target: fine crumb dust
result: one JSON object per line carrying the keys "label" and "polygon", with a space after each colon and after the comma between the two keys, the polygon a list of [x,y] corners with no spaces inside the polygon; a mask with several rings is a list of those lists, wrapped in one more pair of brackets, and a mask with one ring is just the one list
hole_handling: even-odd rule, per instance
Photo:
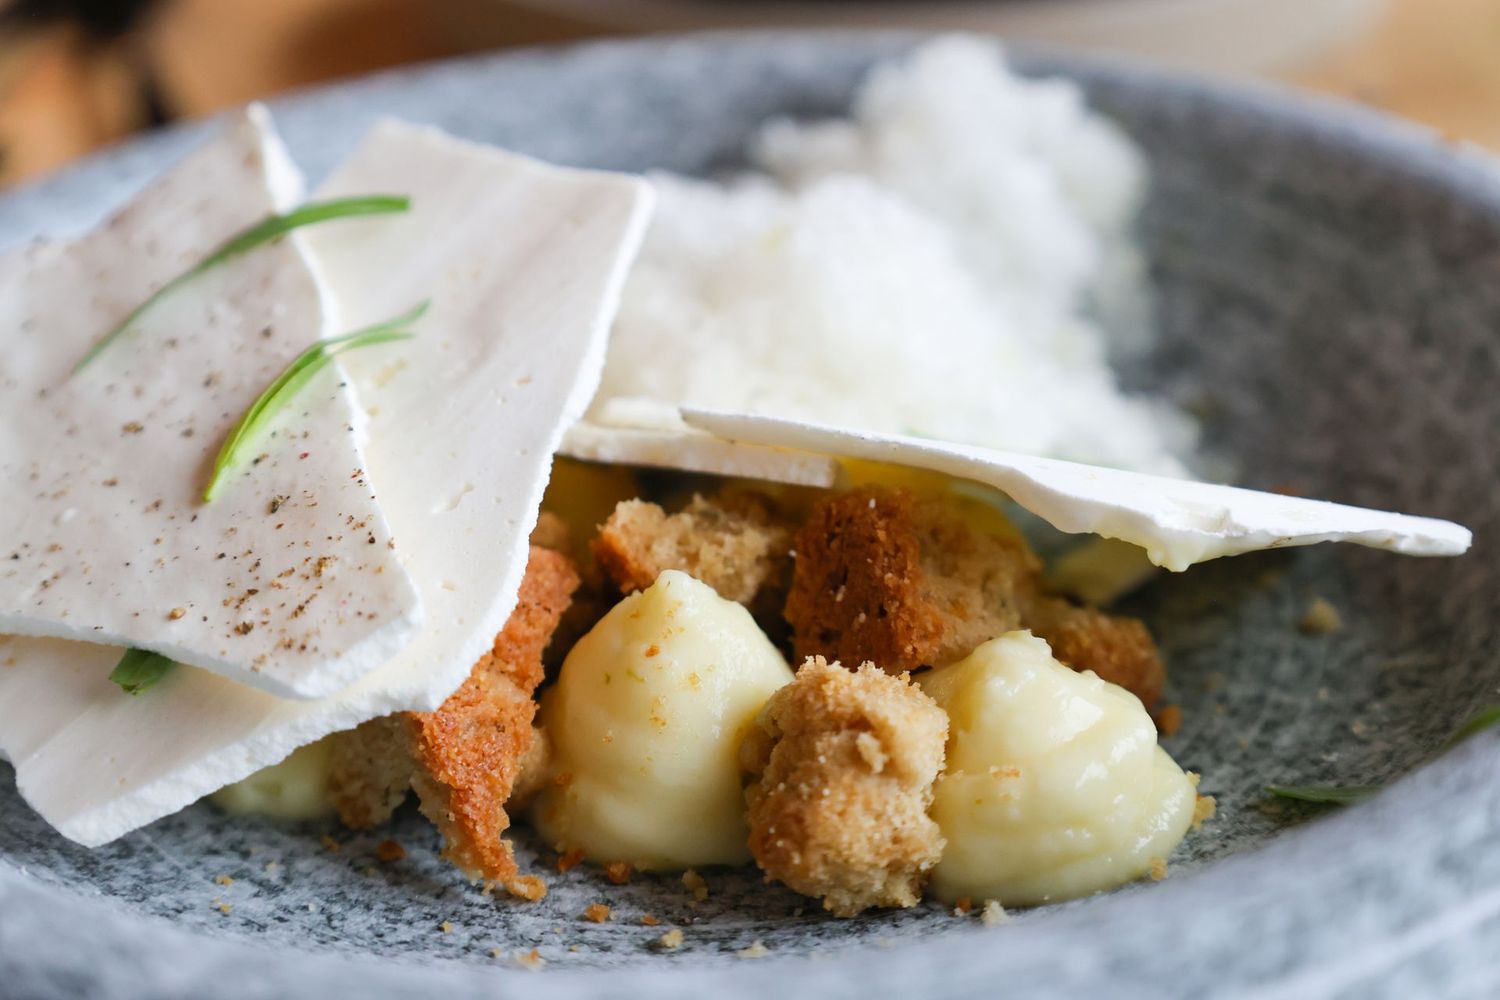
{"label": "fine crumb dust", "polygon": [[986,899],[981,914],[981,921],[986,926],[997,926],[1008,922],[1011,918],[997,899]]}
{"label": "fine crumb dust", "polygon": [[1339,631],[1343,624],[1342,617],[1335,607],[1322,597],[1317,597],[1309,605],[1298,622],[1298,627],[1306,635],[1325,635]]}
{"label": "fine crumb dust", "polygon": [[1192,820],[1192,827],[1196,830],[1205,822],[1216,816],[1217,804],[1215,797],[1207,795],[1198,795],[1195,802]]}
{"label": "fine crumb dust", "polygon": [[709,889],[703,877],[693,869],[688,869],[681,877],[681,881],[691,892],[696,902],[705,902],[709,897]]}
{"label": "fine crumb dust", "polygon": [[657,941],[658,946],[663,950],[671,951],[676,950],[681,947],[684,941],[684,934],[682,930],[674,928],[662,934]]}
{"label": "fine crumb dust", "polygon": [[380,861],[389,863],[405,859],[406,852],[403,846],[395,840],[388,839],[380,842],[375,849],[376,856]]}

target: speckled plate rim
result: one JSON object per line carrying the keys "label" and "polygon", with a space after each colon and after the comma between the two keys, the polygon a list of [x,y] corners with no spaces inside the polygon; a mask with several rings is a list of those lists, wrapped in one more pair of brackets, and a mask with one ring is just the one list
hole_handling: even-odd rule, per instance
{"label": "speckled plate rim", "polygon": [[[1484,734],[1404,777],[1372,801],[1291,830],[1267,845],[1151,885],[1034,913],[999,932],[968,927],[929,941],[848,950],[825,958],[776,958],[696,969],[525,972],[443,961],[360,960],[334,954],[273,951],[250,942],[191,935],[163,919],[139,915],[119,902],[0,861],[0,984],[18,996],[132,996],[146,983],[154,996],[198,996],[207,988],[224,997],[281,997],[303,995],[572,997],[642,995],[661,997],[796,995],[842,996],[923,995],[938,981],[946,995],[1084,993],[1107,988],[1111,996],[1165,995],[1208,964],[1227,994],[1266,996],[1326,995],[1368,983],[1418,956],[1480,949],[1500,939],[1500,851],[1488,850],[1500,825],[1500,734]],[[1305,98],[1276,88],[1202,80],[1097,57],[1035,50],[1016,58],[1021,68],[1100,81],[1119,79],[1166,96],[1219,106],[1254,126],[1381,160],[1383,168],[1439,192],[1500,226],[1500,168],[1485,154],[1448,145],[1427,130],[1340,102]],[[290,96],[271,104],[288,133],[310,125],[331,106],[365,97],[369,103],[498,61],[542,63],[561,74],[576,60],[647,60],[663,46],[689,44],[808,47],[848,44],[876,53],[900,51],[920,37],[907,33],[789,32],[686,36],[526,51],[427,64]],[[202,134],[201,122],[123,145],[0,199],[0,244],[12,245],[42,231],[68,232],[91,224],[111,206],[98,192],[135,188]],[[1057,941],[1077,942],[1060,964]],[[1273,956],[1256,942],[1280,941]],[[1106,935],[1108,950],[1087,947]]]}

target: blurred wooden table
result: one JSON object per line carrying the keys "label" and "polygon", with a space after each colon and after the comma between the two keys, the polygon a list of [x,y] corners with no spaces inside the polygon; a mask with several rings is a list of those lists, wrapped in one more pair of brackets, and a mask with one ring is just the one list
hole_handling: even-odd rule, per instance
{"label": "blurred wooden table", "polygon": [[[311,83],[447,54],[453,47],[436,33],[428,6],[444,0],[169,0],[128,45],[97,47],[66,25],[0,41],[0,187],[38,175],[88,151],[124,137],[144,123],[132,86],[134,67],[149,64],[172,112],[188,118]],[[1387,15],[1362,35],[1281,76],[1292,83],[1358,100],[1428,124],[1452,139],[1464,139],[1500,151],[1500,0],[1393,0]],[[517,9],[507,23],[517,45],[556,38],[553,28]]]}

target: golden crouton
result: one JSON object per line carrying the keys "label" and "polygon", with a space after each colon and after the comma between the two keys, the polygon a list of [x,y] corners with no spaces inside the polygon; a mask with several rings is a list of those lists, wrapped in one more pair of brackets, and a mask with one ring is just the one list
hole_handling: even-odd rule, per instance
{"label": "golden crouton", "polygon": [[624,594],[649,588],[665,569],[681,570],[712,587],[722,598],[750,605],[764,586],[785,576],[789,560],[790,530],[774,521],[768,504],[751,494],[741,493],[711,501],[696,494],[683,511],[669,516],[659,505],[635,499],[619,503],[591,545],[595,556]]}
{"label": "golden crouton", "polygon": [[340,816],[351,826],[362,827],[383,821],[404,797],[407,786],[417,791],[422,812],[439,828],[444,840],[444,855],[468,875],[504,885],[524,898],[540,898],[533,880],[520,876],[509,843],[502,837],[511,822],[505,807],[533,742],[534,691],[543,677],[542,654],[579,581],[570,559],[557,552],[533,546],[514,612],[488,652],[479,659],[465,683],[436,712],[404,713],[371,722],[337,738],[331,791]]}
{"label": "golden crouton", "polygon": [[934,783],[943,765],[948,722],[945,712],[906,677],[886,674],[867,662],[854,672],[816,656],[802,665],[793,682],[773,694],[741,748],[741,762],[754,778],[745,790],[751,852],[767,876],[803,894],[822,898],[825,909],[843,917],[877,906],[909,907],[919,902],[927,873],[939,860],[944,844],[938,825],[928,816]]}
{"label": "golden crouton", "polygon": [[1028,628],[1051,643],[1056,657],[1078,670],[1088,669],[1130,690],[1149,706],[1159,697],[1165,673],[1150,634],[1138,620],[1107,615],[1042,593],[1039,561],[1019,535],[998,535],[973,530],[950,502],[934,497],[915,498],[907,490],[866,487],[823,498],[793,541],[796,558],[785,614],[794,631],[794,651],[798,657],[822,655],[848,662],[872,661],[895,673],[956,661],[985,641],[1018,628]]}

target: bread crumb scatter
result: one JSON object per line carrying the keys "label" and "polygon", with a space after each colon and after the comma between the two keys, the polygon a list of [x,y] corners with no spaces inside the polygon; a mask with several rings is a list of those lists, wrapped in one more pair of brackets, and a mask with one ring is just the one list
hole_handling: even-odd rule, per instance
{"label": "bread crumb scatter", "polygon": [[527,952],[516,952],[515,963],[520,967],[532,971],[538,971],[545,967],[547,961],[541,957],[538,949],[534,948]]}
{"label": "bread crumb scatter", "polygon": [[640,922],[643,926],[653,927],[660,925],[660,920],[652,915],[641,915]]}
{"label": "bread crumb scatter", "polygon": [[566,873],[579,865],[584,859],[584,852],[580,849],[574,849],[566,852],[559,857],[555,866],[558,873]]}
{"label": "bread crumb scatter", "polygon": [[738,957],[744,959],[756,959],[764,957],[770,954],[770,950],[760,939],[756,939],[747,947],[735,953]]}
{"label": "bread crumb scatter", "polygon": [[1339,631],[1343,624],[1342,617],[1335,607],[1322,597],[1318,597],[1311,602],[1298,622],[1299,629],[1304,633],[1310,635],[1325,635]]}
{"label": "bread crumb scatter", "polygon": [[988,927],[997,926],[1009,922],[1010,916],[1004,909],[999,900],[989,899],[984,902],[981,917],[982,924]]}
{"label": "bread crumb scatter", "polygon": [[545,898],[547,894],[547,886],[539,877],[532,875],[519,875],[504,883],[507,890],[510,894],[520,899],[531,902],[537,902]]}
{"label": "bread crumb scatter", "polygon": [[223,886],[228,886],[233,884],[235,880],[231,876],[222,874],[215,877],[213,881],[217,884]]}
{"label": "bread crumb scatter", "polygon": [[449,934],[454,930],[454,925],[449,921],[444,920],[440,925],[439,929],[444,934]]}
{"label": "bread crumb scatter", "polygon": [[1158,857],[1154,857],[1149,860],[1149,872],[1150,878],[1154,881],[1160,881],[1166,878],[1168,873],[1168,865],[1165,859]]}
{"label": "bread crumb scatter", "polygon": [[664,933],[658,938],[657,943],[663,950],[675,950],[681,947],[684,941],[684,934],[682,930],[675,928]]}
{"label": "bread crumb scatter", "polygon": [[710,897],[709,889],[705,880],[696,870],[688,869],[681,877],[681,881],[691,892],[696,902],[704,902]]}
{"label": "bread crumb scatter", "polygon": [[608,905],[596,902],[588,906],[583,913],[584,918],[589,921],[595,923],[603,923],[611,919],[611,909]]}
{"label": "bread crumb scatter", "polygon": [[604,864],[604,872],[606,877],[612,884],[619,885],[628,884],[633,870],[628,862],[616,861]]}
{"label": "bread crumb scatter", "polygon": [[1196,830],[1205,822],[1211,819],[1216,815],[1217,803],[1214,796],[1198,795],[1195,803],[1192,821],[1192,827]]}
{"label": "bread crumb scatter", "polygon": [[956,900],[953,912],[955,916],[966,916],[973,910],[973,902],[971,898],[967,896],[963,896]]}
{"label": "bread crumb scatter", "polygon": [[380,842],[375,849],[376,856],[380,861],[389,863],[401,860],[406,857],[406,851],[400,843],[394,840],[388,839]]}

